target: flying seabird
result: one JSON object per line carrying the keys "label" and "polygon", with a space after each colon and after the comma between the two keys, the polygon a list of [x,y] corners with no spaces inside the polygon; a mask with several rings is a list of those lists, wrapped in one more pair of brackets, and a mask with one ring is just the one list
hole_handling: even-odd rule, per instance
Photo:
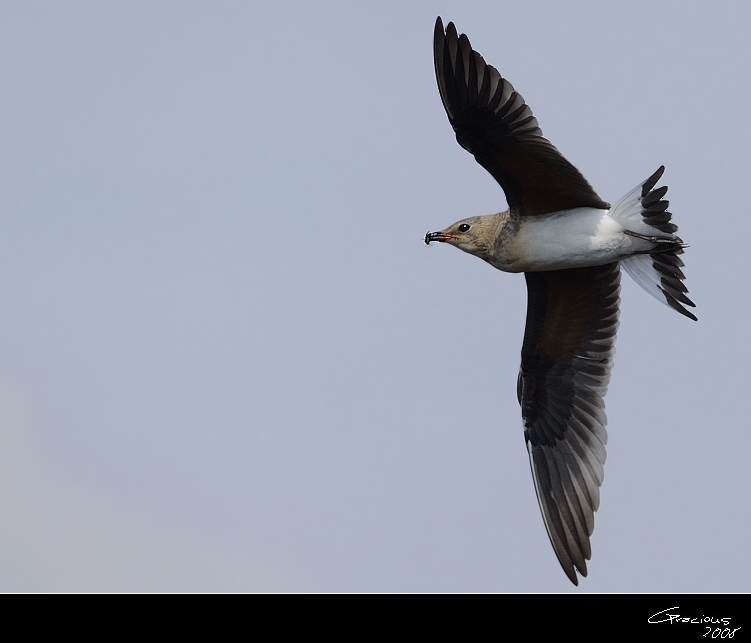
{"label": "flying seabird", "polygon": [[685,246],[668,211],[667,186],[655,187],[664,172],[663,166],[613,206],[603,201],[579,171],[543,135],[531,110],[509,82],[472,47],[466,35],[459,35],[452,21],[445,28],[439,16],[434,31],[434,61],[439,93],[458,142],[495,178],[504,191],[509,209],[500,213],[463,219],[438,232],[427,232],[424,243],[445,242],[482,259],[501,271],[526,274],[528,305],[517,390],[534,483],[545,527],[559,562],[571,582],[578,585],[577,572],[586,577],[595,512],[599,506],[607,437],[604,401],[612,367],[619,310],[620,265],[651,295],[693,321],[697,319],[685,306],[695,306],[687,296],[680,256]]}

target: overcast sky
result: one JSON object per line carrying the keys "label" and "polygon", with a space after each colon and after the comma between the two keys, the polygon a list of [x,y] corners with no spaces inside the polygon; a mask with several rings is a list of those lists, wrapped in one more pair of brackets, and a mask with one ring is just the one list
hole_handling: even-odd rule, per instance
{"label": "overcast sky", "polygon": [[[748,184],[751,168],[749,4],[738,2],[274,2],[2,2],[0,28],[0,590],[609,591],[750,591],[749,415],[751,404]],[[437,14],[453,22],[524,96],[548,138],[580,169],[604,199],[613,202],[665,163],[671,210],[686,243],[687,283],[700,320],[695,324],[651,298],[624,274],[615,370],[608,395],[608,459],[588,578],[574,589],[556,562],[537,506],[515,393],[526,306],[524,277],[505,274],[447,245],[425,248],[422,237],[462,217],[505,210],[503,190],[456,142],[438,97],[432,62],[432,31]]]}

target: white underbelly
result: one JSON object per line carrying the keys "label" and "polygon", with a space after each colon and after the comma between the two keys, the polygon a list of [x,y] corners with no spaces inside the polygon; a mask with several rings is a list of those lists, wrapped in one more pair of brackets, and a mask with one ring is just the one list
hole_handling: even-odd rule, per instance
{"label": "white underbelly", "polygon": [[547,215],[523,218],[514,239],[505,247],[504,257],[506,266],[500,269],[515,272],[525,272],[583,267],[604,264],[619,260],[651,245],[624,233],[621,225],[607,214],[608,210],[588,208],[578,208]]}

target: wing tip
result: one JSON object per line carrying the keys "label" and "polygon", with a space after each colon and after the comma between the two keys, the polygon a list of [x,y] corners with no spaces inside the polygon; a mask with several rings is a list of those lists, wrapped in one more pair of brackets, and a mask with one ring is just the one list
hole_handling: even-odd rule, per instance
{"label": "wing tip", "polygon": [[445,34],[443,23],[441,16],[438,16],[435,23],[434,32],[434,37],[436,40],[441,37]]}

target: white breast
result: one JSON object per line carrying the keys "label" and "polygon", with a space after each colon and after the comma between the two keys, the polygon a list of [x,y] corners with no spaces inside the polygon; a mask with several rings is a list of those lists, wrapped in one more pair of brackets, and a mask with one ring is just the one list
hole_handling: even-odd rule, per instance
{"label": "white breast", "polygon": [[523,218],[516,235],[507,245],[502,270],[513,272],[551,270],[600,265],[619,260],[641,249],[645,242],[625,234],[620,224],[608,215],[608,210],[589,208],[578,208],[546,215]]}

